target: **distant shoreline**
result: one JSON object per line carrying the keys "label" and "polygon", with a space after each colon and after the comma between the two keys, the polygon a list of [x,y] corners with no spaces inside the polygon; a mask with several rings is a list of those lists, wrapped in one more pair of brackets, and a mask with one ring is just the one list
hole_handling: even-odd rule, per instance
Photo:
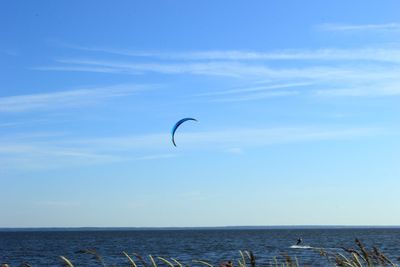
{"label": "distant shoreline", "polygon": [[33,232],[37,231],[40,232],[63,231],[171,231],[200,230],[298,230],[337,229],[400,229],[400,225],[386,226],[377,226],[373,225],[369,226],[348,225],[350,226],[342,225],[300,225],[296,226],[226,226],[204,227],[0,227],[0,232]]}

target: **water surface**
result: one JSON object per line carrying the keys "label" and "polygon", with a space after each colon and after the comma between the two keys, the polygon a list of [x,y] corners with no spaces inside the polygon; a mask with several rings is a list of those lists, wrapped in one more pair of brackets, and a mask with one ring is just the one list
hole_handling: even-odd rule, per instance
{"label": "water surface", "polygon": [[[400,228],[380,228],[308,229],[209,229],[163,230],[126,230],[120,229],[106,230],[68,230],[0,231],[0,263],[7,263],[13,266],[20,266],[22,262],[27,262],[33,266],[61,266],[59,256],[63,255],[70,259],[76,266],[99,266],[91,256],[77,253],[80,249],[96,249],[108,265],[129,266],[127,259],[122,255],[122,250],[130,253],[134,252],[144,256],[150,254],[155,256],[172,257],[189,264],[192,259],[206,260],[213,263],[239,258],[239,250],[251,250],[255,255],[258,263],[268,263],[276,256],[281,257],[282,253],[287,253],[291,256],[297,257],[301,265],[324,266],[328,263],[314,250],[306,247],[321,248],[337,252],[342,247],[355,247],[354,241],[357,237],[368,247],[376,246],[397,263],[400,256]],[[298,237],[302,237],[305,248],[292,248]]]}

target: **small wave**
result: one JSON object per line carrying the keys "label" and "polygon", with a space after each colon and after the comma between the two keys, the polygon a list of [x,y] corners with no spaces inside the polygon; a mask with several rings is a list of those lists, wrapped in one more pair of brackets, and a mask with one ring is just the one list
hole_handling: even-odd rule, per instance
{"label": "small wave", "polygon": [[312,249],[313,247],[306,245],[293,245],[291,246],[290,247],[290,248],[297,249]]}

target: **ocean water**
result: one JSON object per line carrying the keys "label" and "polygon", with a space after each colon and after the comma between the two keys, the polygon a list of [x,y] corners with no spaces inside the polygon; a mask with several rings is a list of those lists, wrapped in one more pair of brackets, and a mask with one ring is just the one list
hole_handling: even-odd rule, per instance
{"label": "ocean water", "polygon": [[[20,266],[25,262],[33,266],[62,266],[59,256],[62,255],[70,259],[75,266],[100,266],[93,256],[77,252],[83,249],[94,249],[102,256],[105,263],[109,266],[129,266],[127,259],[121,253],[125,250],[128,254],[137,253],[143,256],[151,255],[169,258],[173,257],[192,266],[191,259],[204,260],[216,264],[229,260],[237,261],[240,257],[239,250],[251,250],[256,257],[256,262],[261,266],[270,263],[274,256],[282,258],[282,252],[298,259],[300,265],[315,266],[325,266],[329,263],[313,248],[323,248],[329,251],[341,251],[340,247],[355,248],[354,239],[358,238],[369,248],[376,246],[395,262],[399,264],[400,250],[400,228],[349,228],[345,229],[215,229],[169,230],[70,230],[34,231],[0,231],[0,263],[7,263],[11,266]],[[303,246],[298,247],[293,246],[300,236],[303,240]]]}

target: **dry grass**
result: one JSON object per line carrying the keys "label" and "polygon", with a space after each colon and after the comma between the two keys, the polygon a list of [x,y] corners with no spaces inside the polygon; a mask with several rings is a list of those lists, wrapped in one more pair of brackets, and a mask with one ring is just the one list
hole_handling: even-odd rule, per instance
{"label": "dry grass", "polygon": [[324,251],[320,253],[327,257],[329,261],[333,261],[336,266],[363,267],[366,266],[368,267],[377,266],[393,266],[391,267],[398,266],[388,258],[375,247],[369,250],[364,246],[360,240],[356,239],[355,242],[357,246],[357,249],[342,248],[342,249],[346,255],[339,253],[328,253]]}
{"label": "dry grass", "polygon": [[[126,257],[126,266],[139,267],[157,267],[161,266],[176,267],[204,266],[209,267],[254,267],[258,266],[267,267],[299,267],[308,265],[301,265],[296,257],[292,257],[287,253],[281,253],[279,257],[274,257],[272,261],[268,263],[258,263],[254,254],[250,251],[239,251],[240,256],[236,261],[230,260],[216,265],[207,261],[201,260],[193,260],[190,262],[182,262],[174,258],[154,257],[151,255],[145,258],[133,252],[130,256],[127,252],[122,252],[122,256]],[[321,257],[321,264],[326,264],[328,266],[365,267],[382,266],[389,266],[393,267],[398,266],[375,247],[368,249],[357,239],[355,240],[356,248],[341,248],[342,252],[330,252],[322,249],[316,250]],[[86,249],[76,253],[90,255],[100,266],[107,267],[112,267],[116,266],[105,262],[101,255],[94,250]],[[61,266],[74,267],[73,261],[63,256],[60,256]],[[32,267],[28,263],[24,263],[19,266]],[[13,267],[7,264],[2,264],[0,267]]]}

